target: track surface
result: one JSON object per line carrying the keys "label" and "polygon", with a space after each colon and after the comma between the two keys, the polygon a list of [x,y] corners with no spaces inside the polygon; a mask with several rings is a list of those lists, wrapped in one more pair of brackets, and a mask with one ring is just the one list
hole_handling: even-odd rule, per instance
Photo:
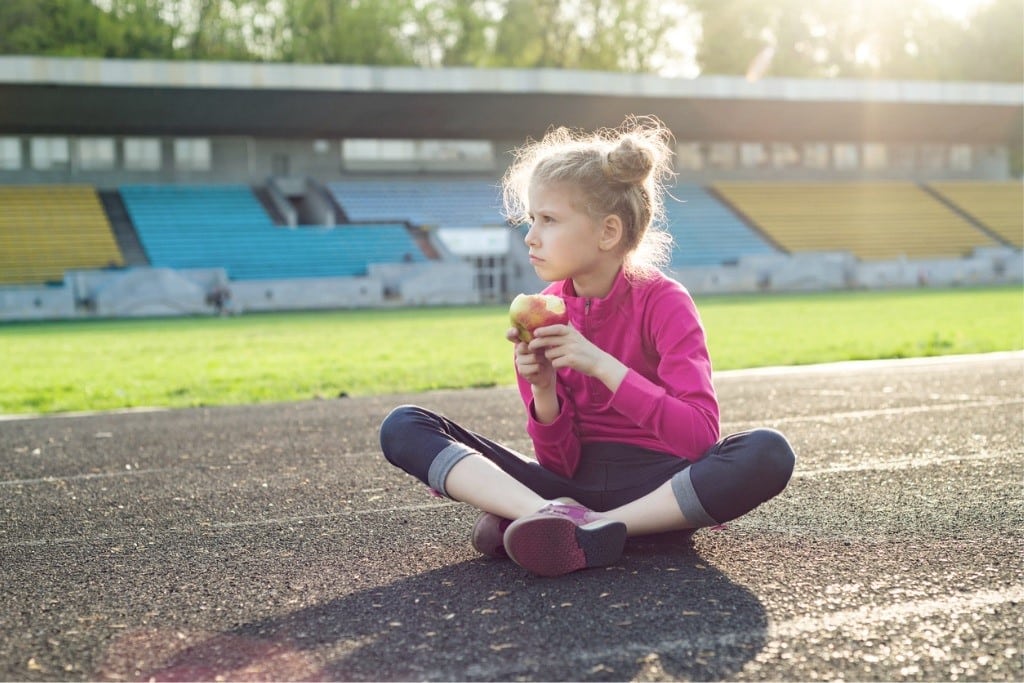
{"label": "track surface", "polygon": [[533,578],[509,562],[481,559],[467,543],[473,511],[429,495],[379,456],[375,429],[391,406],[412,401],[444,412],[468,426],[526,449],[519,398],[507,388],[280,405],[0,420],[0,679],[225,680],[677,680],[683,679],[1024,680],[1024,578],[1022,574],[1024,415],[1024,353],[897,362],[875,362],[720,374],[717,380],[726,432],[763,424],[785,431],[799,455],[796,473],[786,493],[723,529],[632,543],[615,566],[552,579]]}

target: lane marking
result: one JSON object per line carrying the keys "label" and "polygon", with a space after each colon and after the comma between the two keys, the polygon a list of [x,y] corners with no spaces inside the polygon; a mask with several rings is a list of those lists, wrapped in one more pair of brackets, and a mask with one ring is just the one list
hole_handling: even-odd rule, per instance
{"label": "lane marking", "polygon": [[834,465],[822,468],[806,470],[796,469],[793,474],[792,478],[808,478],[839,473],[850,472],[887,471],[928,467],[952,463],[957,464],[963,463],[968,464],[1007,457],[1012,458],[1013,453],[995,453],[989,452],[969,455],[955,455],[931,457],[923,456],[886,461],[860,464]]}
{"label": "lane marking", "polygon": [[149,407],[136,407],[106,410],[76,411],[45,413],[14,413],[10,414],[0,413],[0,422],[47,419],[52,418],[79,418],[86,417],[143,414],[163,412],[168,412],[175,409],[166,407],[153,406]]}
{"label": "lane marking", "polygon": [[187,468],[153,468],[149,469],[130,470],[57,476],[50,476],[28,479],[4,480],[0,482],[0,487],[42,484],[70,481],[124,477],[172,472],[177,472]]}
{"label": "lane marking", "polygon": [[862,607],[815,616],[804,616],[769,625],[768,634],[769,639],[790,638],[804,634],[841,629],[848,630],[853,626],[869,626],[902,619],[909,616],[924,617],[940,614],[949,614],[978,611],[979,609],[1011,602],[1016,603],[1024,600],[1024,584],[1018,584],[1001,589],[986,589],[970,593],[884,605],[867,605]]}
{"label": "lane marking", "polygon": [[[737,431],[744,426],[755,424],[769,426],[807,422],[835,422],[885,416],[893,416],[925,413],[933,411],[948,411],[966,408],[991,408],[1024,404],[1024,398],[1016,399],[976,401],[923,405],[871,410],[862,410],[768,419],[759,422],[732,420],[721,423],[732,428],[723,432]],[[228,467],[224,465],[209,465],[207,466],[190,466],[174,468],[154,468],[98,473],[87,473],[71,475],[8,480],[0,480],[0,487],[54,483],[60,481],[70,481],[157,474],[179,471],[198,470],[208,470]],[[335,458],[371,457],[377,455],[377,451],[345,453],[329,456]],[[857,471],[876,468],[872,466],[850,466],[852,469],[838,469],[834,471]],[[250,461],[240,463],[231,463],[231,467],[251,464]],[[942,462],[962,459],[959,457],[952,457]],[[897,462],[913,463],[908,459]],[[883,463],[878,469],[886,468]]]}
{"label": "lane marking", "polygon": [[856,360],[814,364],[735,369],[715,372],[715,379],[740,379],[763,376],[788,376],[806,374],[862,372],[866,370],[881,370],[931,368],[937,365],[967,365],[975,363],[1001,363],[1005,361],[1024,361],[1024,350],[985,353],[891,359]]}
{"label": "lane marking", "polygon": [[[932,412],[961,410],[968,408],[995,408],[1007,406],[1024,404],[1024,398],[971,401],[964,401],[952,403],[942,403],[867,410],[841,411],[820,414],[802,415],[774,418],[767,418],[756,423],[768,426],[806,422],[823,422],[827,423],[881,417],[899,416]],[[731,420],[723,423],[733,425],[754,424],[754,421]]]}
{"label": "lane marking", "polygon": [[462,505],[454,500],[444,502],[359,510],[346,510],[330,513],[237,521],[199,522],[189,527],[167,527],[152,535],[144,531],[142,535],[131,531],[119,534],[103,533],[86,536],[48,538],[0,543],[0,549],[23,547],[37,547],[129,539],[145,540],[160,538],[171,535],[186,534],[192,535],[207,530],[222,531],[240,528],[268,526],[286,526],[290,524],[300,524],[310,521],[317,521],[359,516],[440,509]]}
{"label": "lane marking", "polygon": [[[599,666],[613,658],[619,659],[623,654],[636,658],[634,663],[658,668],[660,656],[680,658],[694,652],[732,647],[757,646],[763,652],[773,645],[784,645],[799,637],[811,634],[826,634],[831,638],[846,637],[865,639],[872,637],[867,628],[911,617],[925,618],[934,616],[976,612],[980,609],[1024,600],[1024,585],[1019,584],[1000,589],[990,589],[940,598],[915,600],[883,606],[871,605],[819,615],[807,615],[781,621],[770,621],[765,630],[753,628],[646,643],[619,643],[615,647],[578,651],[569,655],[575,670],[586,670],[579,667]],[[506,680],[519,670],[503,666],[489,666],[471,665],[466,672],[469,678],[489,680]],[[431,679],[446,678],[447,671],[441,670],[422,676]],[[748,664],[755,663],[761,667],[765,662],[750,658]],[[929,624],[930,629],[937,630],[936,624]],[[956,629],[955,623],[945,630]]]}

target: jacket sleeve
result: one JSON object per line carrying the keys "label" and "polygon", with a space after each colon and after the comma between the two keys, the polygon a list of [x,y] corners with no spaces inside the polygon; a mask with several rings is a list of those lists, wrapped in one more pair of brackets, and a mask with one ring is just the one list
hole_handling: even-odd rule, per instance
{"label": "jacket sleeve", "polygon": [[650,352],[657,355],[657,378],[648,378],[631,368],[610,401],[614,409],[653,432],[663,442],[674,445],[673,451],[689,460],[698,460],[719,438],[719,409],[712,381],[712,369],[704,332],[696,307],[688,293],[680,286],[659,291],[648,301],[643,321],[643,333]]}
{"label": "jacket sleeve", "polygon": [[559,402],[559,414],[551,424],[543,424],[536,420],[531,385],[516,373],[520,393],[527,411],[526,430],[532,441],[538,463],[546,469],[570,479],[579,465],[581,457],[581,444],[575,428],[575,406],[572,399],[564,389],[561,382],[556,382],[556,391]]}

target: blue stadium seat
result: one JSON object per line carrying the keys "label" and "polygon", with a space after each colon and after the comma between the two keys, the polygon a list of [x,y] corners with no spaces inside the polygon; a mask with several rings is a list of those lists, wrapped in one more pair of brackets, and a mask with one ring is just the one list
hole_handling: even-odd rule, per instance
{"label": "blue stadium seat", "polygon": [[[408,179],[354,179],[331,183],[327,186],[352,221],[389,220],[444,227],[468,227],[504,224],[499,183],[486,180]],[[697,185],[680,184],[671,187],[666,199],[668,226],[676,241],[671,266],[712,265],[736,261],[741,255],[771,253],[775,249],[714,197]]]}
{"label": "blue stadium seat", "polygon": [[707,265],[718,265],[735,262],[743,255],[769,254],[777,251],[772,245],[749,227],[728,208],[700,186],[689,184],[678,184],[669,187],[666,199],[666,218],[675,243],[670,268]]}
{"label": "blue stadium seat", "polygon": [[224,268],[231,279],[240,280],[354,276],[365,275],[369,264],[427,260],[404,224],[342,225],[332,228],[305,225],[293,229],[276,227],[248,186],[136,186],[120,187],[125,206],[134,223],[141,243],[153,266],[177,268]]}
{"label": "blue stadium seat", "polygon": [[351,221],[357,222],[376,221],[406,221],[414,225],[445,227],[472,227],[505,225],[499,186],[494,180],[472,179],[354,179],[329,183],[328,188]]}

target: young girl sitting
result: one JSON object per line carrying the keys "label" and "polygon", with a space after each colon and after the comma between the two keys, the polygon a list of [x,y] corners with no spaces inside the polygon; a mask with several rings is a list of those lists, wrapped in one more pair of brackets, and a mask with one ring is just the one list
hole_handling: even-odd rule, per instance
{"label": "young girl sitting", "polygon": [[503,180],[506,212],[512,224],[529,223],[525,239],[531,263],[540,278],[551,283],[543,292],[564,298],[571,322],[538,328],[528,344],[509,328],[519,389],[526,409],[526,430],[534,445],[534,460],[421,407],[407,405],[394,408],[381,425],[380,438],[384,457],[442,495],[482,510],[471,534],[474,546],[485,555],[508,556],[530,572],[547,577],[618,562],[627,537],[716,525],[743,515],[784,490],[794,468],[794,451],[776,430],[758,429],[719,438],[719,413],[704,332],[695,305],[684,287],[658,270],[666,261],[672,240],[662,228],[664,183],[671,173],[671,133],[655,118],[631,118],[618,129],[584,134],[560,128],[522,147]]}

